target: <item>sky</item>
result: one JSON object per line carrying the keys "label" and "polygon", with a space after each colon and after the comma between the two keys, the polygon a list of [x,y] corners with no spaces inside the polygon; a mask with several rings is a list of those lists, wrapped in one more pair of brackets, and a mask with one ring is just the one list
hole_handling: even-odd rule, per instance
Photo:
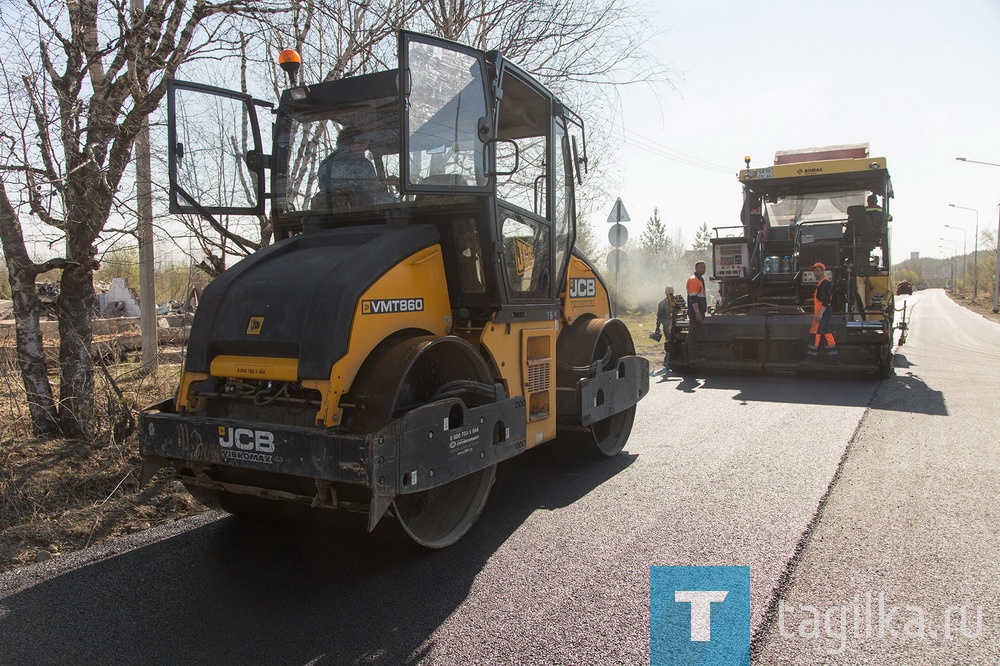
{"label": "sky", "polygon": [[617,172],[611,196],[589,221],[599,242],[605,242],[610,226],[606,220],[618,195],[633,220],[625,226],[636,241],[656,207],[669,233],[690,246],[700,225],[729,226],[738,224],[742,190],[736,176],[748,154],[754,167],[771,165],[776,150],[869,142],[871,155],[886,157],[896,195],[891,202],[894,263],[909,258],[911,253],[940,258],[974,251],[976,224],[997,233],[1000,167],[955,161],[956,157],[1000,163],[1000,0],[929,1],[925,0],[756,0],[704,0],[698,3],[674,0],[632,0],[653,32],[647,51],[670,70],[671,83],[631,86],[621,93],[621,114],[611,127],[588,127],[589,134],[610,134],[619,147],[610,160]]}
{"label": "sky", "polygon": [[[702,222],[711,227],[738,224],[742,190],[736,176],[747,154],[753,168],[771,165],[776,150],[868,142],[871,156],[886,157],[896,196],[891,200],[893,263],[908,259],[912,253],[940,258],[973,251],[976,222],[996,234],[1000,199],[1000,167],[959,162],[954,158],[1000,163],[1000,1],[838,0],[834,2],[706,0],[700,3],[673,1],[645,9],[655,32],[648,51],[671,70],[673,86],[635,86],[622,96],[622,116],[611,130],[620,143],[614,162],[620,167],[617,190],[632,220],[627,226],[631,238],[638,238],[656,206],[671,236],[678,232],[688,246]],[[589,218],[599,240],[606,241],[613,196],[600,215]],[[972,210],[948,207],[952,203]]]}

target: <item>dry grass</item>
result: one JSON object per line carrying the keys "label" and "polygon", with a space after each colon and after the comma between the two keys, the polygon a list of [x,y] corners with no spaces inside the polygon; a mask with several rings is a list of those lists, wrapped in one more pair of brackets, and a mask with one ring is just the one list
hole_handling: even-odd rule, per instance
{"label": "dry grass", "polygon": [[637,355],[650,359],[651,369],[658,368],[664,354],[664,339],[658,342],[648,337],[651,332],[655,329],[656,319],[655,313],[644,315],[630,314],[619,314],[619,318],[624,322],[632,335]]}
{"label": "dry grass", "polygon": [[0,502],[0,571],[79,549],[204,510],[180,487],[161,474],[142,490],[138,488],[140,461],[133,429],[136,410],[172,394],[179,378],[180,364],[163,364],[154,375],[142,375],[135,364],[122,364],[104,369],[99,367],[95,376],[99,430],[90,441],[32,439],[19,373],[12,363],[6,362],[0,382]]}

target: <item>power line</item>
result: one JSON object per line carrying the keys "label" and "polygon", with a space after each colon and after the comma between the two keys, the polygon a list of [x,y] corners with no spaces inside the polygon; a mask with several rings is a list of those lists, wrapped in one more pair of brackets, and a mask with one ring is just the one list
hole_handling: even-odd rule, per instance
{"label": "power line", "polygon": [[621,131],[624,142],[631,147],[673,161],[706,170],[730,174],[734,173],[734,169],[688,154],[651,139],[646,135],[617,124],[611,123],[615,128]]}

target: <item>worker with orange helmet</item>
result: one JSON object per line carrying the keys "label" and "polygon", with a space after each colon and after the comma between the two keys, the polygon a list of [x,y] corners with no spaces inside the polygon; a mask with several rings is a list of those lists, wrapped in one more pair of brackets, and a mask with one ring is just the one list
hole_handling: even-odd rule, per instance
{"label": "worker with orange helmet", "polygon": [[830,364],[839,365],[840,359],[832,329],[832,306],[833,286],[831,281],[826,276],[826,267],[822,262],[818,262],[807,269],[813,271],[817,284],[813,300],[814,306],[814,314],[810,330],[810,336],[806,360],[806,364],[816,364],[818,360],[818,353],[820,345],[825,343],[827,356]]}

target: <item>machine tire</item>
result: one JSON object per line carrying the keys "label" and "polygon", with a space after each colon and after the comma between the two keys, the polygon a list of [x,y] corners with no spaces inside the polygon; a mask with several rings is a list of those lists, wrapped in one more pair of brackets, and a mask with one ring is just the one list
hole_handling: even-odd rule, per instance
{"label": "machine tire", "polygon": [[[467,380],[492,385],[494,380],[484,361],[468,343],[453,337],[438,338],[423,336],[392,341],[373,352],[374,361],[360,373],[358,395],[382,396],[384,403],[377,408],[364,410],[369,414],[382,415],[381,423],[368,419],[358,423],[355,427],[369,432],[412,409],[432,401],[435,392],[447,383],[458,380]],[[413,494],[397,495],[393,500],[392,511],[406,535],[421,546],[436,549],[451,545],[468,532],[484,508],[495,478],[496,465],[492,465],[441,486]],[[465,400],[469,404],[482,404],[483,400],[470,394]]]}
{"label": "machine tire", "polygon": [[892,376],[894,367],[893,362],[893,356],[888,346],[882,348],[876,372],[876,376],[882,379],[888,378]]}
{"label": "machine tire", "polygon": [[[573,367],[599,365],[592,374],[614,367],[620,358],[635,354],[634,345],[631,335],[623,323],[618,320],[591,319],[577,322],[560,337],[557,358],[568,359],[567,365]],[[623,449],[633,426],[636,410],[634,406],[585,427],[560,428],[557,432],[558,439],[576,447],[587,456],[601,458],[610,458],[619,454]],[[582,377],[563,371],[559,382],[560,386],[570,385]]]}

